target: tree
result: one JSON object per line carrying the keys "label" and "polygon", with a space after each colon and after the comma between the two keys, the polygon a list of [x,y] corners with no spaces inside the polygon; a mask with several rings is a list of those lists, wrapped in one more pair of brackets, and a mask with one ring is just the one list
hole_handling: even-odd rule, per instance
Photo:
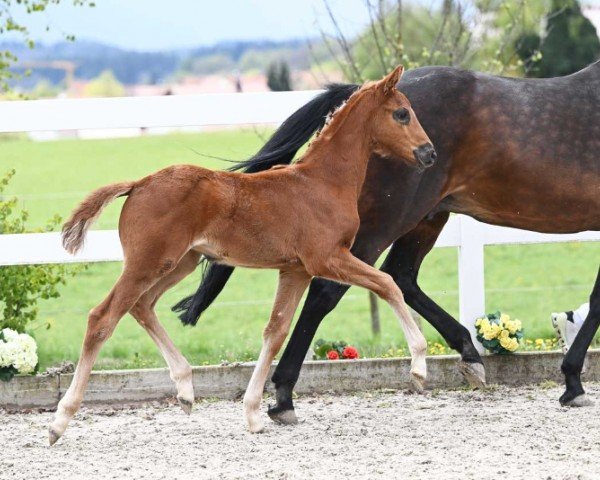
{"label": "tree", "polygon": [[[58,286],[66,283],[67,277],[75,275],[83,268],[65,265],[41,264],[40,265],[8,266],[0,268],[0,331],[4,328],[10,328],[23,333],[30,322],[34,320],[38,313],[37,304],[39,300],[60,297]],[[4,198],[2,193],[15,173],[12,169],[0,178],[0,234],[18,234],[45,231],[53,231],[61,222],[61,218],[56,216],[48,221],[44,229],[31,230],[25,225],[29,214],[24,210],[18,210],[18,203],[16,198]]]}
{"label": "tree", "polygon": [[60,90],[59,88],[54,86],[46,79],[43,79],[38,82],[30,93],[30,97],[34,99],[49,98],[55,97],[59,94]]}
{"label": "tree", "polygon": [[335,33],[331,35],[322,32],[323,42],[348,80],[361,83],[366,80],[379,78],[401,63],[410,68],[426,65],[448,65],[506,74],[518,75],[523,73],[524,61],[516,54],[515,41],[523,32],[530,32],[540,28],[543,17],[547,10],[544,6],[548,0],[537,1],[525,0],[444,0],[440,2],[429,2],[437,7],[427,9],[422,2],[409,3],[402,0],[364,0],[366,12],[370,20],[364,31],[355,38],[346,38],[328,2],[324,0]]}
{"label": "tree", "polygon": [[577,0],[552,0],[552,7],[547,16],[545,36],[543,38],[532,36],[524,38],[523,48],[519,51],[519,55],[526,56],[530,54],[533,45],[541,43],[541,59],[537,66],[530,72],[530,76],[543,77],[553,77],[567,75],[578,71],[596,60],[600,57],[600,42],[596,29],[589,19],[584,16]]}
{"label": "tree", "polygon": [[84,91],[85,96],[92,97],[116,97],[125,95],[125,88],[116,78],[111,70],[104,70],[99,76],[92,80],[85,86]]}
{"label": "tree", "polygon": [[[19,11],[29,14],[40,14],[46,11],[50,6],[59,4],[62,0],[0,0],[0,36],[9,33],[15,34],[30,48],[34,48],[35,44],[27,27],[15,21],[14,16],[14,12]],[[9,90],[8,81],[17,75],[10,71],[10,67],[18,60],[16,56],[8,50],[0,50],[0,92]],[[90,0],[70,0],[74,6],[95,6],[94,2]],[[74,40],[74,35],[65,35],[67,40]]]}
{"label": "tree", "polygon": [[267,69],[267,84],[271,91],[288,91],[292,90],[289,67],[285,61],[281,61],[277,62],[272,62]]}

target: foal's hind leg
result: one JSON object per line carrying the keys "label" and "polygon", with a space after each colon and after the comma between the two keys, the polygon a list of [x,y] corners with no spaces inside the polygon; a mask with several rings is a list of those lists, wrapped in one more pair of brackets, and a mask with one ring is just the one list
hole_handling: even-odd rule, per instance
{"label": "foal's hind leg", "polygon": [[192,369],[190,365],[174,344],[160,323],[154,309],[159,298],[169,289],[195,270],[200,256],[197,252],[189,251],[181,260],[173,271],[158,282],[149,290],[141,296],[130,312],[138,322],[146,331],[158,347],[162,354],[169,368],[171,378],[175,383],[177,391],[177,398],[185,413],[190,414],[194,400],[194,393],[192,381]]}
{"label": "foal's hind leg", "polygon": [[422,392],[426,376],[426,354],[427,342],[410,313],[404,301],[403,294],[390,275],[384,273],[354,257],[348,249],[343,249],[336,255],[332,257],[323,265],[314,267],[314,271],[309,268],[309,273],[341,283],[364,287],[377,295],[389,304],[396,314],[403,330],[412,356],[411,369],[412,383],[415,391]]}
{"label": "foal's hind leg", "polygon": [[[110,336],[119,321],[135,304],[143,293],[156,283],[161,277],[169,273],[174,267],[182,256],[181,252],[176,255],[169,255],[165,252],[149,251],[145,252],[139,247],[131,259],[126,253],[125,268],[121,276],[105,300],[91,311],[88,317],[88,325],[84,340],[82,349],[72,382],[64,396],[59,403],[54,419],[49,428],[49,441],[52,446],[62,435],[81,404],[91,371],[101,347]],[[147,240],[147,246],[152,246],[153,242]]]}
{"label": "foal's hind leg", "polygon": [[259,409],[264,388],[271,364],[275,356],[279,351],[288,333],[292,318],[302,296],[312,278],[305,271],[281,271],[279,277],[279,284],[273,309],[268,323],[263,332],[263,346],[244,397],[244,408],[249,430],[254,433],[261,432],[264,428]]}

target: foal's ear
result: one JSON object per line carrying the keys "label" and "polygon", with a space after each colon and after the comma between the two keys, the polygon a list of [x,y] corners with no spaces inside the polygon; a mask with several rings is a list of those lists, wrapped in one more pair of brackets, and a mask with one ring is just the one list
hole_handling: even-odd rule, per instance
{"label": "foal's ear", "polygon": [[396,87],[397,84],[402,76],[404,69],[403,65],[399,65],[394,71],[389,74],[382,80],[383,86],[383,90],[386,95],[393,91]]}

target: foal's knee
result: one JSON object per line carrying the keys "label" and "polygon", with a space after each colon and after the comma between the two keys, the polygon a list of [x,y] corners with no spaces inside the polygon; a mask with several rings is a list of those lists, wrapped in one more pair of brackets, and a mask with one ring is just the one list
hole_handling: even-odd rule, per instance
{"label": "foal's knee", "polygon": [[139,325],[145,328],[147,324],[147,319],[151,312],[151,306],[146,302],[140,300],[131,308],[130,313],[135,319]]}
{"label": "foal's knee", "polygon": [[374,292],[383,300],[389,302],[404,302],[404,297],[401,291],[391,276],[386,273],[382,273],[381,281],[378,292]]}
{"label": "foal's knee", "polygon": [[92,340],[102,342],[108,339],[111,333],[106,321],[106,314],[105,310],[98,307],[96,307],[89,312],[88,317],[88,325],[87,336]]}
{"label": "foal's knee", "polygon": [[289,324],[286,318],[286,314],[283,312],[278,312],[275,316],[275,321],[272,319],[263,331],[263,341],[270,349],[278,350],[285,339],[289,331]]}

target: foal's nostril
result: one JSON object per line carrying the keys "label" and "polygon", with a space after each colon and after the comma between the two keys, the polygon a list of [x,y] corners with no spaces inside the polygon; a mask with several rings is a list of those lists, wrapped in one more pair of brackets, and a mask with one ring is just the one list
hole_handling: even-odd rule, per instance
{"label": "foal's nostril", "polygon": [[435,150],[431,144],[423,144],[413,151],[415,157],[418,162],[424,167],[428,167],[432,166],[435,162],[437,158],[437,154]]}

